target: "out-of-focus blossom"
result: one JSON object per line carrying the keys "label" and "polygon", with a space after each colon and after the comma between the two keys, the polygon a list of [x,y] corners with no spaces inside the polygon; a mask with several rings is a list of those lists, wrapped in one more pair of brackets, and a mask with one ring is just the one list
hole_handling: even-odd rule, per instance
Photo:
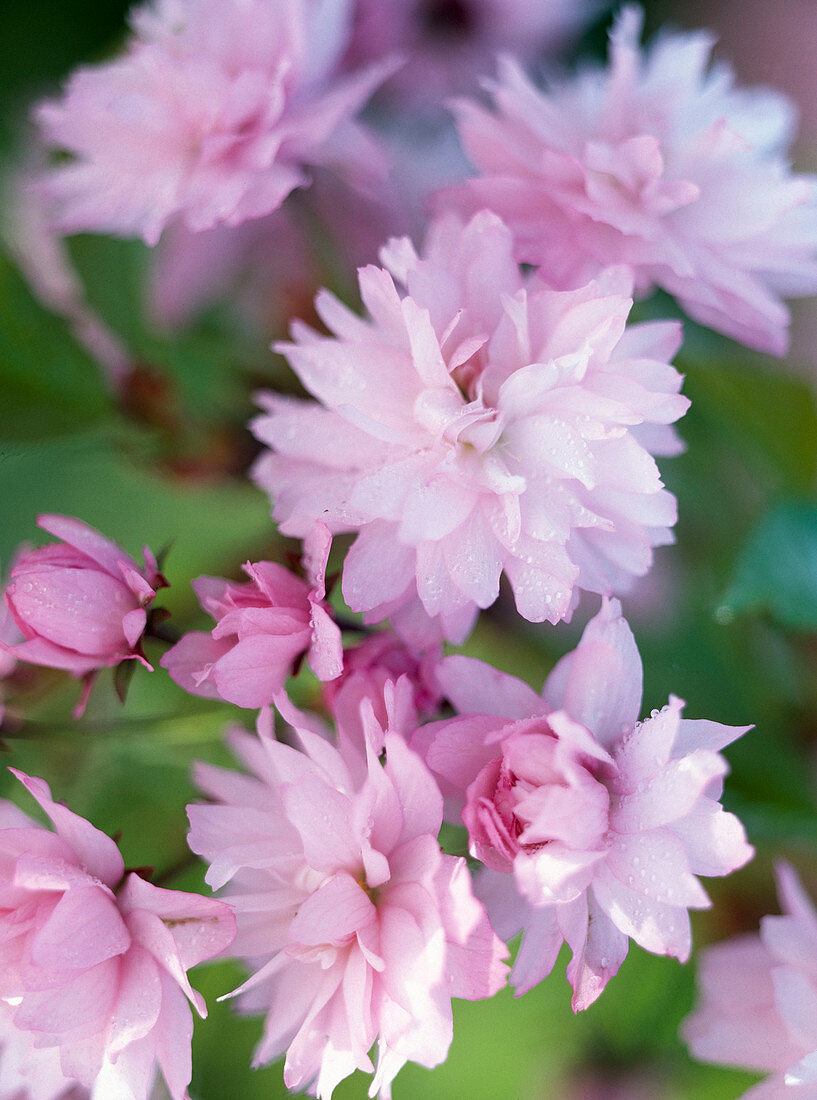
{"label": "out-of-focus blossom", "polygon": [[727,765],[718,751],[746,731],[742,728],[680,718],[683,704],[677,698],[639,723],[643,670],[633,637],[616,601],[605,601],[599,614],[587,626],[578,647],[555,666],[540,696],[525,684],[467,657],[451,657],[442,661],[438,675],[445,693],[462,716],[422,727],[411,741],[441,780],[450,813],[461,807],[473,854],[488,866],[479,889],[498,932],[506,938],[525,930],[511,979],[522,993],[550,973],[564,940],[574,953],[568,968],[575,1011],[585,1008],[599,996],[626,956],[630,937],[646,950],[687,960],[691,948],[688,910],[710,904],[696,876],[728,874],[753,855],[739,821],[718,804]]}
{"label": "out-of-focus blossom", "polygon": [[479,77],[492,68],[496,51],[507,50],[529,62],[558,52],[585,25],[601,5],[593,0],[470,0],[357,0],[353,28],[346,62],[356,65],[381,58],[391,50],[406,58],[406,62],[390,80],[383,91],[402,108],[438,110],[448,94],[473,90]]}
{"label": "out-of-focus blossom", "polygon": [[201,577],[192,583],[203,607],[217,622],[212,632],[189,632],[161,658],[160,664],[167,669],[173,680],[192,694],[223,699],[243,707],[256,708],[269,704],[282,688],[298,657],[305,653],[311,668],[320,679],[331,680],[341,673],[343,658],[341,634],[325,602],[325,572],[331,541],[327,526],[317,523],[306,539],[304,549],[307,580],[303,580],[276,562],[247,563],[244,568],[251,580],[238,584],[214,577]]}
{"label": "out-of-focus blossom", "polygon": [[[255,480],[273,496],[275,518],[284,533],[303,537],[319,517],[333,530],[360,532],[344,564],[343,593],[349,606],[373,623],[390,615],[397,631],[416,645],[466,637],[479,610],[495,602],[503,570],[511,583],[519,613],[531,621],[558,621],[571,615],[581,589],[603,592],[621,590],[651,567],[653,546],[670,541],[676,501],[663,487],[652,454],[677,454],[678,440],[670,426],[689,406],[678,392],[682,378],[667,361],[679,347],[679,328],[674,322],[626,326],[632,302],[626,269],[613,269],[578,291],[556,292],[536,279],[525,282],[513,258],[510,231],[496,216],[483,212],[465,227],[452,217],[434,223],[422,258],[406,239],[392,240],[381,255],[388,270],[371,266],[359,271],[360,289],[369,317],[362,321],[326,291],[318,295],[315,308],[334,336],[324,337],[296,321],[293,343],[278,346],[319,404],[265,393],[259,399],[267,413],[252,424],[257,437],[271,448],[254,466]],[[392,275],[407,287],[401,298]]]}
{"label": "out-of-focus blossom", "polygon": [[188,999],[202,1016],[207,1015],[203,999],[190,987],[186,970],[224,950],[234,938],[235,922],[228,906],[212,899],[156,887],[125,868],[115,842],[53,799],[44,781],[13,771],[53,822],[54,833],[36,823],[9,802],[0,803],[0,999],[11,1008],[10,1026],[28,1033],[28,1042],[38,1050],[25,1056],[23,1039],[12,1045],[29,1077],[32,1100],[48,1100],[61,1094],[53,1058],[37,1056],[50,1049],[58,1055],[61,1074],[92,1090],[98,1100],[112,1096],[146,1100],[156,1070],[161,1071],[173,1100],[186,1100],[191,1073],[190,1048],[192,1021]]}
{"label": "out-of-focus blossom", "polygon": [[127,659],[136,659],[151,669],[141,649],[149,607],[159,588],[167,585],[148,547],[143,550],[145,564],[142,568],[118,546],[78,519],[57,515],[43,515],[38,518],[39,527],[63,541],[24,553],[14,565],[5,594],[7,605],[25,640],[5,650],[15,658],[84,676]]}
{"label": "out-of-focus blossom", "polygon": [[167,229],[158,245],[150,275],[149,310],[162,327],[175,328],[186,324],[199,310],[218,300],[228,300],[269,339],[282,337],[291,318],[309,310],[316,290],[331,276],[334,281],[353,285],[357,267],[373,259],[384,238],[407,229],[403,172],[386,194],[364,194],[344,185],[343,180],[329,170],[316,169],[309,188],[296,194],[276,212],[233,228],[220,224],[204,232],[194,232],[178,220]]}
{"label": "out-of-focus blossom", "polygon": [[[263,1037],[255,1053],[256,1066],[286,1054],[284,1081],[290,1089],[308,1089],[327,1100],[338,1082],[357,1069],[376,1073],[369,1095],[390,1096],[391,1081],[407,1060],[434,1067],[445,1059],[452,1037],[451,996],[477,999],[491,995],[505,982],[504,949],[473,896],[465,861],[441,854],[436,838],[442,819],[442,797],[428,770],[400,736],[381,730],[369,708],[367,724],[372,734],[367,754],[340,751],[314,731],[297,728],[301,751],[273,740],[268,710],[259,718],[259,740],[242,732],[231,735],[231,746],[253,774],[249,776],[201,765],[196,774],[200,786],[218,804],[189,806],[191,848],[211,862],[206,880],[216,889],[230,883],[226,895],[235,908],[238,931],[234,952],[250,961],[253,974],[237,991],[241,1011],[266,1014]],[[376,1041],[378,1048],[376,1071],[368,1054]],[[381,763],[372,745],[383,744],[385,763]]]}
{"label": "out-of-focus blossom", "polygon": [[790,865],[782,863],[777,866],[778,891],[783,915],[763,917],[759,935],[744,935],[703,949],[698,955],[700,1003],[682,1025],[682,1032],[694,1056],[703,1060],[770,1072],[771,1076],[745,1094],[746,1100],[814,1100],[817,1095],[817,911]]}
{"label": "out-of-focus blossom", "polygon": [[486,207],[499,212],[515,232],[517,258],[541,266],[543,277],[556,286],[579,286],[600,268],[615,262],[629,264],[641,293],[659,286],[675,296],[691,317],[753,347],[783,355],[787,346],[789,313],[781,297],[813,294],[817,288],[817,184],[814,177],[791,174],[787,153],[795,117],[786,97],[764,88],[736,89],[730,69],[721,63],[709,66],[712,37],[705,32],[663,34],[643,54],[638,47],[642,18],[638,8],[625,7],[611,34],[611,62],[609,70],[590,69],[544,93],[535,88],[512,58],[501,59],[498,80],[489,84],[495,110],[464,100],[455,107],[460,133],[478,176],[441,196],[441,205],[467,212]]}
{"label": "out-of-focus blossom", "polygon": [[73,154],[74,159],[53,169],[42,181],[42,190],[53,208],[56,228],[65,233],[91,230],[139,237],[154,245],[168,222],[179,216],[195,232],[223,223],[231,227],[275,211],[294,188],[306,185],[309,165],[331,166],[353,183],[366,183],[381,174],[385,166],[369,135],[353,118],[394,64],[388,60],[342,77],[336,70],[348,38],[351,0],[157,0],[133,13],[134,35],[124,56],[107,64],[76,71],[61,98],[41,105],[36,114],[45,142]]}

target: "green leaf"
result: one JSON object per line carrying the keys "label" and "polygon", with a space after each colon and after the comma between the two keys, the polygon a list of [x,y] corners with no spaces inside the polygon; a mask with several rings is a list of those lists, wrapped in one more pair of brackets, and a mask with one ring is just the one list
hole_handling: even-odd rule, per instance
{"label": "green leaf", "polygon": [[36,299],[10,260],[0,253],[0,391],[2,395],[2,439],[17,442],[83,431],[101,420],[109,410],[110,402],[99,367],[73,336],[66,321],[45,309]]}
{"label": "green leaf", "polygon": [[[747,356],[739,362],[690,361],[682,355],[679,365],[686,376],[684,391],[691,399],[695,410],[708,421],[710,429],[736,450],[753,474],[771,481],[778,491],[807,491],[813,484],[817,468],[817,407],[812,389],[805,381],[787,376],[782,370],[765,370]],[[680,427],[683,436],[683,420]]]}
{"label": "green leaf", "polygon": [[719,609],[719,617],[726,620],[738,612],[766,611],[783,625],[794,629],[817,630],[817,504],[810,502],[785,502],[776,506],[763,517],[750,534],[739,555],[732,580]]}

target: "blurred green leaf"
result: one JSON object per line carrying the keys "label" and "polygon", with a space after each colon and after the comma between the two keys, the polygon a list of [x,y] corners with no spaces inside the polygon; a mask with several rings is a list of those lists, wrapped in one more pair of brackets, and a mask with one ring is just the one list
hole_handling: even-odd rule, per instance
{"label": "blurred green leaf", "polygon": [[3,399],[3,417],[0,435],[4,440],[23,441],[83,431],[101,420],[110,411],[110,402],[100,370],[88,353],[75,340],[66,321],[45,309],[36,299],[10,260],[0,253],[0,389]]}
{"label": "blurred green leaf", "polygon": [[724,596],[719,616],[725,619],[741,611],[766,611],[783,625],[791,628],[811,630],[817,629],[817,504],[810,502],[784,502],[776,506],[763,517],[751,532],[739,554],[732,581]]}
{"label": "blurred green leaf", "polygon": [[273,360],[264,339],[254,339],[251,332],[221,322],[213,316],[201,317],[192,324],[171,332],[161,330],[152,316],[148,302],[153,254],[141,241],[126,241],[91,235],[77,235],[68,242],[72,260],[82,281],[88,301],[110,327],[125,343],[137,359],[174,383],[166,396],[172,407],[166,411],[187,422],[197,418],[205,421],[244,420],[251,412],[249,372],[262,371]]}
{"label": "blurred green leaf", "polygon": [[684,391],[691,399],[696,410],[709,422],[710,428],[734,448],[752,472],[796,491],[808,490],[813,484],[817,468],[817,407],[812,389],[805,381],[788,376],[781,370],[766,370],[754,362],[690,361],[682,357],[679,366],[686,376]]}

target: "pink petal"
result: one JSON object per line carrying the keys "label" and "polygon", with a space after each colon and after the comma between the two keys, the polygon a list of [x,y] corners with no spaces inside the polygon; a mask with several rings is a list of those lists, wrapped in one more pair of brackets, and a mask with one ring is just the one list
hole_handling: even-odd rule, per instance
{"label": "pink petal", "polygon": [[303,902],[290,926],[290,935],[293,941],[306,945],[341,944],[359,929],[377,921],[377,911],[361,885],[347,873],[340,872],[329,878]]}
{"label": "pink petal", "polygon": [[545,714],[550,708],[528,684],[481,661],[460,655],[446,657],[436,666],[436,676],[441,690],[460,714],[496,715],[510,719],[526,718],[540,713]]}
{"label": "pink petal", "polygon": [[65,807],[53,801],[49,787],[43,780],[28,776],[14,768],[9,768],[40,805],[53,822],[59,836],[64,839],[77,855],[83,866],[88,872],[110,887],[115,887],[121,879],[124,869],[122,857],[114,841],[86,821]]}
{"label": "pink petal", "polygon": [[323,681],[330,681],[337,678],[343,670],[343,643],[340,629],[327,609],[318,604],[313,604],[311,610],[312,639],[307,656],[308,663],[317,677]]}
{"label": "pink petal", "polygon": [[15,1014],[15,1024],[19,1027],[56,1036],[66,1031],[75,1033],[77,1038],[85,1038],[101,1030],[114,1008],[118,992],[121,958],[114,957],[86,970],[53,988],[42,991],[27,991]]}
{"label": "pink petal", "polygon": [[600,908],[591,892],[588,896],[588,918],[586,939],[581,947],[570,943],[574,953],[567,970],[567,976],[574,990],[571,1003],[574,1012],[585,1010],[600,996],[609,980],[616,975],[628,953],[629,941],[626,935],[617,928]]}
{"label": "pink petal", "polygon": [[110,1055],[115,1057],[131,1044],[148,1034],[158,1020],[161,1006],[161,983],[158,965],[147,951],[138,945],[133,945],[121,962],[119,991],[108,1034],[108,1050]]}
{"label": "pink petal", "polygon": [[576,649],[558,662],[548,678],[542,695],[550,707],[564,710],[593,733],[601,745],[608,748],[616,742],[623,731],[635,725],[639,715],[642,692],[642,664],[631,630],[621,615],[621,606],[618,600],[604,600],[601,611],[589,622]]}
{"label": "pink petal", "polygon": [[167,670],[172,679],[189,693],[208,698],[221,698],[210,673],[212,665],[227,653],[231,647],[232,641],[224,639],[220,640],[213,639],[211,634],[202,632],[191,632],[186,634],[160,658],[160,665]]}
{"label": "pink petal", "polygon": [[282,688],[297,655],[305,649],[308,640],[303,633],[280,636],[265,634],[252,635],[237,643],[215,664],[212,675],[218,691],[222,698],[239,706],[255,709],[270,704],[276,693]]}
{"label": "pink petal", "polygon": [[691,946],[691,936],[687,909],[653,901],[625,886],[602,867],[595,875],[592,888],[599,906],[621,932],[635,940],[643,948],[654,953],[671,955],[683,962],[688,958]]}
{"label": "pink petal", "polygon": [[115,902],[104,888],[92,884],[84,885],[77,884],[65,891],[45,924],[39,927],[29,942],[30,960],[37,966],[55,970],[85,970],[109,958],[126,952],[130,944],[130,937]]}
{"label": "pink petal", "polygon": [[161,888],[153,885],[135,873],[130,873],[119,893],[119,903],[124,914],[137,909],[148,911],[159,917],[169,930],[175,942],[181,964],[186,970],[220,954],[231,944],[235,936],[235,919],[229,906],[221,901],[186,892]]}
{"label": "pink petal", "polygon": [[86,555],[112,577],[118,580],[121,576],[119,563],[123,562],[136,572],[140,572],[135,562],[114,543],[103,536],[93,528],[74,517],[52,514],[43,514],[38,517],[38,526]]}

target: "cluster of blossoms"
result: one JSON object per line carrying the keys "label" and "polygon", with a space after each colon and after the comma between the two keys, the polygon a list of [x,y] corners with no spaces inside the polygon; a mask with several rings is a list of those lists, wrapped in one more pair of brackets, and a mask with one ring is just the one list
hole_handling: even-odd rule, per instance
{"label": "cluster of blossoms", "polygon": [[[785,166],[790,108],[774,93],[736,89],[727,68],[709,65],[708,35],[667,35],[640,52],[641,13],[627,6],[613,23],[610,64],[540,91],[509,54],[488,86],[492,104],[462,99],[454,107],[462,141],[478,174],[438,192],[421,246],[393,234],[357,273],[362,313],[324,289],[313,306],[324,332],[297,319],[279,350],[310,397],[262,391],[252,430],[263,448],[252,469],[282,534],[304,540],[300,574],[273,560],[247,561],[244,580],[200,576],[193,588],[215,627],[179,635],[158,662],[188,694],[259,711],[256,734],[232,729],[227,741],[247,772],[198,764],[194,777],[207,802],[189,806],[189,848],[205,859],[217,900],[162,889],[125,866],[114,842],[52,799],[45,782],[16,773],[54,823],[55,834],[0,804],[0,1080],[29,1100],[145,1098],[161,1075],[174,1100],[187,1100],[192,1005],[205,1013],[186,970],[229,949],[250,971],[235,993],[240,1011],[265,1016],[255,1065],[285,1057],[284,1082],[326,1100],[355,1069],[373,1074],[370,1094],[387,1098],[403,1064],[440,1065],[453,1039],[451,998],[489,998],[509,980],[521,994],[545,979],[566,942],[574,1011],[591,1006],[623,964],[630,944],[685,961],[692,951],[689,911],[710,905],[699,877],[728,875],[753,855],[740,821],[720,806],[726,746],[749,728],[684,717],[678,697],[641,721],[642,662],[619,600],[652,568],[654,549],[672,541],[677,509],[656,464],[683,451],[675,426],[689,406],[672,360],[682,340],[676,321],[632,321],[634,298],[662,287],[694,318],[755,347],[782,352],[789,318],[781,297],[817,291],[817,188]],[[424,53],[461,34],[463,73],[496,47],[523,57],[577,30],[594,5],[512,1],[405,4],[346,0],[157,0],[132,14],[132,35],[121,58],[74,74],[62,96],[36,111],[45,143],[69,154],[37,183],[58,229],[185,240],[180,255],[241,254],[250,239],[289,241],[288,195],[328,171],[341,189],[370,185],[386,165],[373,133],[356,116],[383,81],[383,103],[420,102],[435,90],[417,79]],[[85,681],[80,714],[99,669],[149,664],[143,642],[165,640],[153,602],[165,579],[148,549],[142,566],[81,520],[48,514],[39,526],[61,542],[21,553],[11,572],[0,629],[0,678],[21,661],[62,669]],[[789,917],[765,920],[761,942],[711,950],[704,974],[730,968],[736,950],[759,978],[749,1005],[777,1022],[751,1063],[786,1072],[786,1082],[816,1082],[813,950],[817,919],[786,869],[780,876]],[[441,649],[467,640],[481,611],[498,601],[504,576],[520,617],[535,624],[568,622],[588,593],[602,597],[577,646],[554,666],[540,693],[482,662]],[[686,1027],[699,1055],[741,1061],[747,1040],[706,1002]],[[363,626],[336,618],[326,571],[334,535],[352,535],[339,589]],[[296,709],[286,691],[306,663],[320,684],[315,714]],[[464,826],[474,866],[439,847],[442,822]],[[468,90],[457,67],[434,78]],[[522,939],[510,971],[505,940]],[[368,636],[343,648],[348,625]],[[289,726],[278,739],[272,706]],[[411,53],[401,73],[390,51]]]}

